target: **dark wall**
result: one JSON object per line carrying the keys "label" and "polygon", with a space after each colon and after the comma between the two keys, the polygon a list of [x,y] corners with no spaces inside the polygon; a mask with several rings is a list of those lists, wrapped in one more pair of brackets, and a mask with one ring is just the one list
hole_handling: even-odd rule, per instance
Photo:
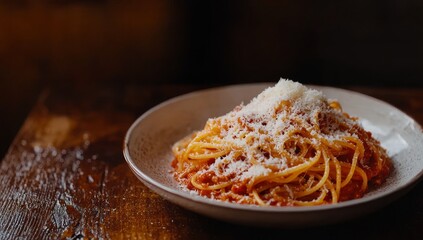
{"label": "dark wall", "polygon": [[284,0],[246,1],[96,0],[0,0],[0,101],[2,141],[2,149],[6,148],[40,91],[46,86],[73,88],[94,86],[100,84],[116,85],[131,84],[181,83],[215,85],[247,82],[276,81],[281,77],[308,83],[340,86],[345,85],[358,85],[423,87],[423,1],[388,0],[384,1],[288,1]]}
{"label": "dark wall", "polygon": [[337,1],[326,2],[318,1],[243,1],[222,5],[213,4],[197,6],[191,5],[188,12],[190,17],[187,25],[189,32],[188,38],[193,45],[188,52],[189,66],[194,68],[194,77],[188,79],[197,79],[203,76],[210,79],[225,82],[241,82],[274,81],[281,77],[288,77],[299,81],[318,84],[343,85],[422,86],[423,70],[423,1],[391,1]]}

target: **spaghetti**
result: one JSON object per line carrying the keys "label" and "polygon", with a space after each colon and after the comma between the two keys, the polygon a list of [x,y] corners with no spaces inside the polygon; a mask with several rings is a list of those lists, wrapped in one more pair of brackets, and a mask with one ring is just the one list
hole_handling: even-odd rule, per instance
{"label": "spaghetti", "polygon": [[213,199],[244,204],[279,206],[307,206],[334,203],[362,197],[370,187],[382,184],[391,171],[391,164],[386,152],[372,135],[361,127],[356,118],[350,116],[342,111],[341,106],[337,101],[326,99],[322,93],[292,81],[282,79],[274,87],[268,88],[246,105],[240,105],[226,115],[208,120],[203,130],[194,133],[175,143],[172,149],[176,160],[172,162],[175,178],[184,188]]}

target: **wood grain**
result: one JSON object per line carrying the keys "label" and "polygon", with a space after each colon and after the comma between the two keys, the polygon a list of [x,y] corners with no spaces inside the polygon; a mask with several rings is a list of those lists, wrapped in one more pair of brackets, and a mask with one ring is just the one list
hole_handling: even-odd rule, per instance
{"label": "wood grain", "polygon": [[[121,89],[109,88],[74,90],[53,89],[44,91],[20,130],[0,167],[0,239],[184,239],[283,238],[294,236],[301,238],[310,238],[316,236],[338,239],[354,239],[358,237],[365,239],[400,237],[410,239],[418,239],[423,221],[423,186],[421,182],[409,194],[382,210],[359,219],[334,225],[308,229],[266,229],[234,225],[207,218],[185,210],[168,202],[146,188],[131,172],[122,156],[122,143],[125,132],[133,121],[143,112],[157,103],[174,96],[200,88],[200,86],[180,86],[164,85],[139,87],[129,86]],[[385,100],[409,113],[419,122],[423,124],[423,90],[380,90],[368,88],[355,88],[353,89]]]}

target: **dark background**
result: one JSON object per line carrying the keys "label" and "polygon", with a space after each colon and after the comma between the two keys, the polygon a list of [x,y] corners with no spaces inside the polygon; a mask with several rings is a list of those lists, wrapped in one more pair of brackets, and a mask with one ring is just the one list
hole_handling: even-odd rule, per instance
{"label": "dark background", "polygon": [[0,0],[0,137],[0,153],[2,157],[41,91],[45,88],[67,90],[84,88],[93,89],[97,86],[121,87],[127,85],[143,86],[157,84],[177,84],[198,85],[203,87],[239,83],[276,81],[282,77],[306,83],[337,86],[368,86],[394,88],[408,88],[423,87],[423,1],[418,0],[354,1],[290,1],[283,0],[239,1],[98,0]]}

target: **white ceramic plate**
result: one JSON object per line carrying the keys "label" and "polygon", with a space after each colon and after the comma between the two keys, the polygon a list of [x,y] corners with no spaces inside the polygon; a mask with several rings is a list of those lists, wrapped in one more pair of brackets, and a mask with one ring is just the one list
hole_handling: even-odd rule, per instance
{"label": "white ceramic plate", "polygon": [[171,145],[178,140],[195,130],[202,129],[208,118],[223,115],[242,102],[247,103],[271,84],[244,84],[210,89],[191,93],[171,99],[151,109],[138,118],[129,129],[124,140],[124,156],[131,169],[140,180],[152,190],[171,202],[198,213],[221,220],[237,223],[258,226],[282,226],[289,227],[308,226],[333,223],[357,217],[383,207],[406,192],[423,177],[423,134],[421,128],[413,119],[394,107],[382,101],[359,93],[330,87],[310,86],[323,92],[329,98],[338,99],[346,112],[361,119],[364,127],[373,133],[381,142],[393,159],[394,171],[385,184],[376,190],[366,194],[363,198],[330,205],[307,207],[262,207],[222,202],[191,194],[180,189],[170,173],[172,160]]}

